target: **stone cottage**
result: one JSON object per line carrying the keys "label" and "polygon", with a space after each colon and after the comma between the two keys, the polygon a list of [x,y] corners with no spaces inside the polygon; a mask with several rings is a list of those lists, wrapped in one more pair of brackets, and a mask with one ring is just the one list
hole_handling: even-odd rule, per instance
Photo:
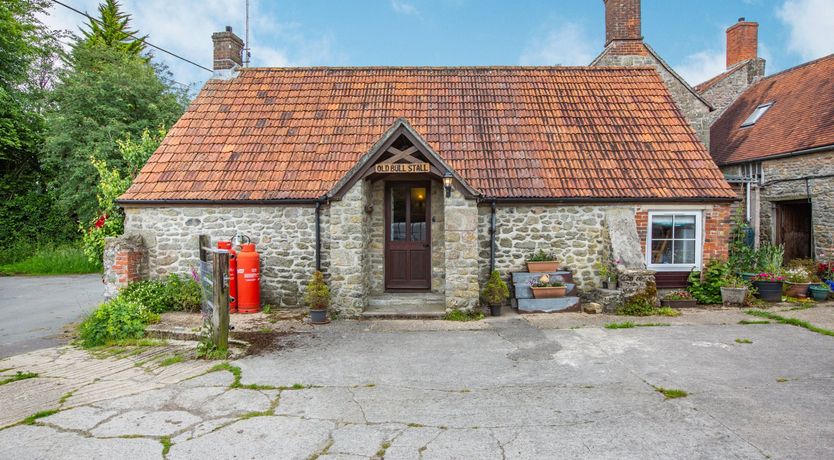
{"label": "stone cottage", "polygon": [[834,80],[834,54],[758,80],[722,113],[711,129],[711,154],[742,198],[746,214],[760,241],[784,244],[786,259],[818,257],[822,254],[834,252]]}
{"label": "stone cottage", "polygon": [[525,259],[538,249],[555,252],[585,294],[601,284],[595,264],[620,257],[623,270],[681,278],[711,259],[726,257],[732,205],[738,199],[684,115],[655,67],[468,67],[240,68],[242,43],[229,29],[214,35],[216,77],[208,81],[119,202],[126,212],[125,237],[145,241],[147,267],[137,271],[155,276],[186,271],[196,263],[198,234],[227,239],[238,233],[251,237],[262,256],[262,292],[265,302],[288,307],[297,307],[305,284],[314,270],[321,269],[330,282],[334,308],[345,316],[358,316],[370,305],[399,301],[431,305],[440,310],[477,306],[479,290],[492,268],[507,278],[510,272],[523,270]]}

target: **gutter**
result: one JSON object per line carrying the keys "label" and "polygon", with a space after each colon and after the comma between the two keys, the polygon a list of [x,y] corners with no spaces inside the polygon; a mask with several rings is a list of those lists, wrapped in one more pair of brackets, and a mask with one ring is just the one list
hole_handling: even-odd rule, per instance
{"label": "gutter", "polygon": [[321,205],[327,202],[326,195],[316,200],[315,205],[315,255],[316,271],[321,271]]}
{"label": "gutter", "polygon": [[489,228],[491,244],[490,249],[490,256],[489,268],[490,276],[495,269],[496,243],[496,201],[494,198],[491,203],[491,213],[490,230]]}
{"label": "gutter", "polygon": [[284,205],[305,204],[314,205],[322,198],[314,198],[310,199],[275,199],[253,200],[152,200],[116,200],[115,203],[121,206],[128,206],[132,205],[143,206],[186,205],[252,205],[256,206],[263,205]]}
{"label": "gutter", "polygon": [[602,203],[679,203],[683,202],[692,203],[714,203],[739,201],[739,197],[690,197],[668,198],[605,198],[583,197],[551,198],[493,197],[483,197],[478,200],[481,203],[512,203],[549,204]]}
{"label": "gutter", "polygon": [[799,150],[791,152],[768,156],[764,156],[746,160],[733,162],[723,163],[718,166],[732,166],[755,162],[767,161],[767,160],[787,158],[797,156],[834,150],[834,143],[822,146]]}

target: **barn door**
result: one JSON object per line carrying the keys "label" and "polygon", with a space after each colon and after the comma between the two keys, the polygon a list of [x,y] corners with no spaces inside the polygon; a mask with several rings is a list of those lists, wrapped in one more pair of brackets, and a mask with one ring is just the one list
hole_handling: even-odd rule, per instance
{"label": "barn door", "polygon": [[429,290],[431,285],[430,271],[431,249],[430,222],[430,183],[405,183],[389,182],[386,187],[385,220],[386,232],[385,265],[386,290]]}
{"label": "barn door", "polygon": [[811,257],[811,203],[801,199],[801,201],[781,202],[776,204],[776,243],[785,245],[785,262],[795,259]]}

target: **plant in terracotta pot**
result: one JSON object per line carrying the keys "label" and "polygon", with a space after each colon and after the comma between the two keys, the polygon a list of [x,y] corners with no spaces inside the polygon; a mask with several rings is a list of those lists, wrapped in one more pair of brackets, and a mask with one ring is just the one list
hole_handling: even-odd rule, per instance
{"label": "plant in terracotta pot", "polygon": [[661,300],[661,306],[675,308],[691,308],[696,306],[697,302],[691,293],[685,290],[676,290],[678,291],[673,291],[665,295]]}
{"label": "plant in terracotta pot", "polygon": [[602,262],[597,262],[595,266],[602,281],[602,285],[603,289],[617,289],[618,278],[617,265],[622,263],[620,259],[613,259],[604,263]]}
{"label": "plant in terracotta pot", "polygon": [[721,293],[722,303],[726,306],[744,306],[749,290],[749,284],[741,277],[730,276],[724,279],[721,283],[720,291]]}
{"label": "plant in terracotta pot", "polygon": [[556,272],[559,268],[559,262],[553,253],[547,252],[541,249],[540,249],[527,259],[528,273],[549,273]]}
{"label": "plant in terracotta pot", "polygon": [[501,316],[501,311],[503,305],[509,297],[509,290],[507,284],[502,280],[498,271],[496,270],[491,273],[490,277],[481,293],[481,296],[484,301],[489,307],[492,316]]}
{"label": "plant in terracotta pot", "polygon": [[560,298],[565,296],[567,292],[567,287],[560,277],[556,277],[552,280],[550,276],[544,273],[540,278],[528,281],[535,299],[539,299],[556,298]]}
{"label": "plant in terracotta pot", "polygon": [[800,298],[807,298],[809,290],[813,280],[813,275],[805,268],[801,266],[797,266],[788,269],[784,272],[786,288],[785,289],[785,295],[789,297]]}
{"label": "plant in terracotta pot", "polygon": [[311,322],[314,324],[325,324],[329,321],[327,315],[328,309],[330,305],[330,293],[329,288],[325,282],[323,274],[319,271],[315,271],[309,283],[304,297],[309,307]]}
{"label": "plant in terracotta pot", "polygon": [[760,299],[767,302],[780,302],[782,299],[782,290],[784,282],[784,277],[780,275],[772,273],[761,273],[756,275],[752,278],[752,282],[758,293]]}

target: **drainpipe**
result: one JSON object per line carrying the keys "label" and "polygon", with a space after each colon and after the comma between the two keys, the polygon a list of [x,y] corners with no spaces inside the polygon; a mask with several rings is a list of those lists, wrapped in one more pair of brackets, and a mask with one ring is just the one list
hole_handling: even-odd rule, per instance
{"label": "drainpipe", "polygon": [[495,269],[496,242],[496,202],[494,198],[491,203],[491,210],[490,233],[491,242],[490,253],[490,275]]}
{"label": "drainpipe", "polygon": [[316,200],[315,209],[315,249],[316,271],[321,271],[321,205],[324,198],[320,198]]}

